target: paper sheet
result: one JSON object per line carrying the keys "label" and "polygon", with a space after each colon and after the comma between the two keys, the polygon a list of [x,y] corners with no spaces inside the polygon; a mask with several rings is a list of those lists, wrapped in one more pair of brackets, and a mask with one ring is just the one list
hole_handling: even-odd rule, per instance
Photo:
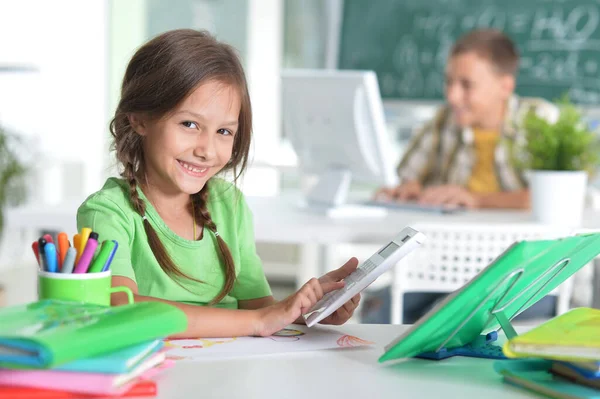
{"label": "paper sheet", "polygon": [[360,338],[322,327],[309,328],[302,325],[292,325],[269,337],[245,337],[198,339],[188,339],[166,340],[167,358],[175,360],[190,361],[197,361],[272,354],[278,354],[302,351],[309,351],[338,348],[349,348],[374,344]]}

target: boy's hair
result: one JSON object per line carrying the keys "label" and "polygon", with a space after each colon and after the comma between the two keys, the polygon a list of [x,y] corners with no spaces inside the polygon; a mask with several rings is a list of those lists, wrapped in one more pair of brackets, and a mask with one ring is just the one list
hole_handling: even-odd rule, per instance
{"label": "boy's hair", "polygon": [[[198,86],[209,81],[217,81],[231,85],[237,89],[241,99],[241,108],[238,121],[239,127],[235,137],[231,158],[222,171],[232,170],[236,181],[247,165],[251,136],[252,123],[250,97],[242,65],[234,49],[228,45],[219,42],[207,32],[182,29],[165,32],[151,40],[138,49],[129,63],[122,83],[121,97],[114,116],[110,124],[110,130],[114,139],[113,146],[117,159],[123,166],[122,176],[129,182],[130,201],[135,211],[144,217],[147,207],[138,194],[137,188],[144,175],[143,137],[135,132],[130,123],[129,115],[136,112],[156,121],[171,112]],[[143,223],[151,249],[163,271],[173,278],[183,278],[201,282],[181,271],[171,258],[148,220],[144,218]],[[225,275],[225,283],[219,294],[210,303],[219,303],[232,289],[236,278],[234,260],[222,236],[215,234],[222,257]],[[191,196],[191,204],[194,208],[196,223],[216,233],[218,229],[211,217],[207,207],[209,190],[207,181],[201,191]]]}
{"label": "boy's hair", "polygon": [[515,76],[517,75],[519,59],[518,51],[512,40],[499,30],[491,29],[479,29],[467,33],[458,39],[453,46],[450,52],[450,57],[452,57],[466,53],[473,52],[489,61],[500,73]]}

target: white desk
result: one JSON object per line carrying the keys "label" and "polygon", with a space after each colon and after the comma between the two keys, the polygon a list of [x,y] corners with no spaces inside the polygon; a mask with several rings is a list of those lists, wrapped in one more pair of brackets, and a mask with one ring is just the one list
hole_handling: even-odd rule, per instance
{"label": "white desk", "polygon": [[[312,242],[324,244],[347,243],[374,243],[379,244],[392,237],[405,226],[416,223],[439,222],[451,224],[534,224],[531,212],[502,210],[494,211],[472,211],[446,215],[424,212],[400,211],[390,211],[385,218],[363,218],[329,219],[321,215],[300,209],[297,205],[297,197],[286,195],[275,197],[248,197],[247,201],[254,214],[255,235],[256,241],[287,243],[308,243]],[[8,209],[6,215],[6,226],[8,231],[24,229],[37,229],[44,228],[68,231],[76,231],[75,215],[80,202],[53,207],[39,207],[27,206]],[[583,228],[600,229],[600,212],[587,210],[583,218]]]}
{"label": "white desk", "polygon": [[[302,244],[304,248],[303,268],[297,273],[297,282],[304,282],[312,277],[321,275],[324,271],[325,257],[325,249],[327,245],[343,243],[380,244],[388,240],[404,227],[415,223],[440,222],[447,224],[534,224],[531,212],[503,210],[499,211],[472,211],[447,215],[423,212],[390,211],[386,218],[338,219],[329,219],[321,215],[301,209],[298,205],[298,196],[291,194],[285,194],[277,197],[248,197],[247,201],[254,214],[255,236],[257,242]],[[8,210],[6,214],[6,231],[14,232],[27,231],[37,231],[46,228],[72,232],[76,230],[75,214],[80,202],[54,207],[22,207]],[[600,229],[600,212],[587,210],[583,218],[584,228],[593,229]],[[600,287],[596,286],[594,303],[600,303]],[[597,261],[595,269],[596,280],[600,281],[600,265]],[[25,245],[29,249],[29,241]]]}
{"label": "white desk", "polygon": [[[535,224],[531,212],[505,210],[489,211],[491,210],[471,211],[444,215],[426,212],[404,211],[390,211],[384,218],[364,218],[328,219],[323,216],[300,209],[297,205],[297,197],[286,195],[278,197],[249,197],[247,200],[254,214],[255,222],[256,239],[260,241],[289,243],[316,242],[324,244],[349,243],[371,243],[380,244],[391,238],[405,226],[417,223],[440,222],[448,224]],[[600,229],[600,212],[587,210],[583,218],[584,228],[595,229]]]}
{"label": "white desk", "polygon": [[179,363],[158,378],[159,399],[192,398],[236,398],[255,399],[362,398],[394,398],[487,398],[536,398],[540,397],[504,383],[499,375],[492,368],[493,360],[465,358],[452,358],[439,362],[415,359],[393,365],[379,364],[377,360],[386,345],[402,332],[407,326],[391,325],[349,325],[340,327],[342,331],[377,343],[371,348],[340,349],[224,360],[216,361]]}

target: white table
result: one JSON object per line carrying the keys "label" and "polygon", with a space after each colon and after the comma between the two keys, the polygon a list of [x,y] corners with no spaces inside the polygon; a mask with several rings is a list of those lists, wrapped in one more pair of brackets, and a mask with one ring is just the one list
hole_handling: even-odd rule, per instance
{"label": "white table", "polygon": [[383,347],[400,334],[407,326],[393,325],[346,325],[338,328],[342,331],[375,342],[372,348],[339,349],[202,362],[179,362],[158,379],[159,399],[192,398],[226,398],[263,399],[354,398],[437,398],[515,398],[541,398],[526,391],[506,384],[492,368],[493,359],[453,358],[439,362],[414,359],[392,365],[378,363],[377,359],[383,352]]}
{"label": "white table", "polygon": [[[434,221],[450,224],[470,224],[474,223],[489,224],[530,224],[534,223],[531,213],[524,211],[500,210],[480,210],[444,215],[425,212],[401,211],[391,211],[383,218],[363,218],[329,219],[320,214],[301,209],[298,205],[298,197],[291,195],[282,195],[275,197],[248,197],[247,201],[254,214],[255,234],[257,241],[288,243],[296,243],[316,242],[324,244],[341,243],[380,243],[390,238],[405,226],[420,222],[425,223]],[[16,230],[25,229],[47,228],[68,231],[76,231],[76,211],[81,202],[48,207],[26,206],[8,209],[6,215],[6,226]],[[583,228],[600,229],[600,212],[587,210],[583,218]]]}
{"label": "white table", "polygon": [[[328,245],[343,243],[380,244],[388,240],[404,227],[415,223],[440,222],[447,224],[534,224],[532,213],[523,211],[497,210],[474,211],[445,215],[423,212],[390,211],[385,218],[363,218],[329,219],[319,214],[302,209],[299,205],[299,196],[292,193],[274,197],[248,197],[247,201],[254,214],[255,235],[256,241],[261,242],[299,244],[303,246],[303,266],[297,275],[297,282],[304,282],[312,277],[321,275],[325,270],[325,249]],[[76,202],[55,207],[40,207],[26,206],[7,210],[6,225],[7,231],[36,231],[44,228],[76,232],[76,211],[81,202]],[[583,220],[583,228],[600,229],[600,212],[586,210]],[[596,285],[594,293],[595,297],[594,303],[600,304],[600,287]],[[595,272],[596,280],[600,281],[600,264],[596,263]]]}
{"label": "white table", "polygon": [[[390,211],[384,218],[364,218],[330,219],[318,214],[302,209],[298,204],[298,197],[291,195],[283,195],[278,197],[249,197],[247,200],[255,216],[255,223],[256,239],[262,241],[289,243],[308,242],[317,242],[325,244],[346,243],[374,243],[379,244],[391,238],[405,226],[417,223],[440,222],[448,224],[535,224],[531,212],[514,210],[478,210],[444,215],[426,212],[404,211]],[[583,220],[583,228],[600,229],[600,212],[586,210]]]}

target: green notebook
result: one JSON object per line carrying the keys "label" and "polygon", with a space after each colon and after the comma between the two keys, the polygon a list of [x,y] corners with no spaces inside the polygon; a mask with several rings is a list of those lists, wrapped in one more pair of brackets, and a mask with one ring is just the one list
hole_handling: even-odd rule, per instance
{"label": "green notebook", "polygon": [[100,355],[173,334],[184,331],[187,327],[187,319],[185,313],[174,306],[158,302],[145,302],[116,307],[109,307],[72,302],[49,300],[45,300],[25,305],[0,309],[0,367],[23,368],[51,368],[71,361]]}
{"label": "green notebook", "polygon": [[449,349],[458,347],[471,343],[481,334],[497,330],[500,326],[493,311],[504,308],[503,313],[509,321],[549,293],[600,253],[600,232],[551,240],[525,241],[516,242],[494,261],[460,289],[451,294],[441,303],[421,318],[409,329],[385,348],[386,352],[380,357],[379,362],[410,357],[438,350],[442,344]]}
{"label": "green notebook", "polygon": [[571,309],[571,310],[544,323],[529,331],[506,342],[503,347],[504,354],[510,358],[520,357],[525,358],[529,357],[582,362],[595,362],[600,361],[600,309],[582,308]]}

